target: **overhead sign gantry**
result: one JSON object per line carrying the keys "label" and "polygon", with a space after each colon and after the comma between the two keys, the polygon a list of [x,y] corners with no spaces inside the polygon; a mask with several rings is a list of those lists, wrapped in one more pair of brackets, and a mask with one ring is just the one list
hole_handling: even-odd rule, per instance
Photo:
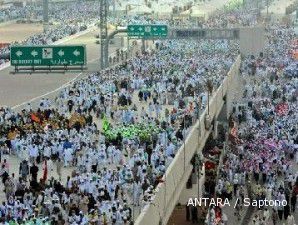
{"label": "overhead sign gantry", "polygon": [[217,28],[174,28],[176,27],[171,28],[166,25],[156,24],[130,24],[124,29],[116,30],[107,36],[107,37],[104,41],[104,50],[101,54],[102,61],[106,62],[101,64],[103,69],[108,67],[108,54],[109,42],[116,34],[121,33],[127,33],[127,37],[131,39],[153,40],[156,39],[224,39],[233,40],[240,39],[240,28],[221,28],[223,29]]}
{"label": "overhead sign gantry", "polygon": [[134,38],[138,39],[142,38],[143,39],[160,38],[164,38],[168,36],[168,26],[166,25],[154,25],[156,24],[148,25],[140,25],[136,24],[134,25],[128,25],[127,28],[127,33],[128,37],[134,39]]}

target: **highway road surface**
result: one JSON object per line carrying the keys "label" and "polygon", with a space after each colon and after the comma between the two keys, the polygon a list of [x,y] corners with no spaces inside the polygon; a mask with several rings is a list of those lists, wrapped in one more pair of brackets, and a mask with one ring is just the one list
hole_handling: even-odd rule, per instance
{"label": "highway road surface", "polygon": [[30,24],[18,23],[11,21],[12,22],[0,23],[0,43],[9,43],[18,41],[22,41],[34,34],[40,33],[44,30],[42,24],[34,23]]}
{"label": "highway road surface", "polygon": [[[13,107],[18,106],[31,100],[37,99],[42,96],[48,97],[48,95],[56,93],[56,91],[61,89],[66,84],[77,79],[85,76],[90,73],[89,71],[94,71],[99,70],[99,65],[100,45],[95,43],[96,41],[95,35],[99,33],[98,29],[94,28],[93,30],[85,34],[60,44],[85,44],[87,50],[88,71],[83,72],[69,72],[64,74],[62,73],[53,73],[45,74],[47,73],[35,74],[11,74],[13,67],[10,67],[0,70],[0,106],[2,105]],[[121,48],[121,44],[120,39],[116,39],[116,43],[110,46],[110,53],[116,52],[116,49]]]}

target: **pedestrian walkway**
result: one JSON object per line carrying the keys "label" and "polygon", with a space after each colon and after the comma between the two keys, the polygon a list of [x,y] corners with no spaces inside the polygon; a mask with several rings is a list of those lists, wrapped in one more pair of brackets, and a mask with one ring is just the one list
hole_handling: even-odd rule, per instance
{"label": "pedestrian walkway", "polygon": [[[9,162],[9,174],[15,173],[15,178],[18,179],[19,177],[19,167],[21,160],[19,157],[13,155],[9,156],[9,157],[7,161]],[[76,168],[73,167],[62,168],[62,175],[61,180],[62,184],[66,184],[67,177],[70,176],[71,176],[72,171]],[[52,168],[53,170],[54,171],[49,171],[48,176],[49,180],[51,176],[55,178],[55,179],[59,179],[59,177],[57,173],[57,168],[56,163],[54,163]],[[0,184],[0,191],[1,189],[0,196],[0,202],[2,202],[6,200],[3,183],[1,181]],[[38,164],[40,165],[37,165],[39,169],[37,178],[38,180],[43,177],[43,171],[42,164]],[[2,161],[3,163],[3,158]]]}

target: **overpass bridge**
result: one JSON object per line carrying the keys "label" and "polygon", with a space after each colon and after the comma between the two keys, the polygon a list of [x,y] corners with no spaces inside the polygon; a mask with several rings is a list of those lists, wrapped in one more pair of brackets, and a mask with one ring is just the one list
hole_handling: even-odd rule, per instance
{"label": "overpass bridge", "polygon": [[214,93],[210,99],[209,108],[209,115],[207,109],[204,110],[200,117],[192,128],[184,143],[178,151],[173,161],[167,170],[163,178],[164,182],[159,184],[156,189],[154,200],[142,210],[135,222],[136,225],[156,225],[167,224],[173,210],[176,205],[189,177],[192,172],[193,167],[191,161],[195,154],[200,154],[210,134],[216,129],[214,125],[216,121],[227,120],[232,110],[232,103],[235,99],[235,90],[242,92],[239,89],[239,82],[240,78],[239,74],[239,70],[241,62],[241,56],[239,55],[237,59],[226,76],[222,83]]}
{"label": "overpass bridge", "polygon": [[[232,103],[237,97],[242,96],[239,83],[240,79],[239,72],[241,61],[241,55],[257,55],[263,51],[265,43],[265,31],[263,27],[245,27],[241,28],[219,29],[183,28],[168,28],[168,34],[164,39],[191,39],[199,41],[203,39],[217,39],[238,40],[240,45],[240,54],[220,86],[213,94],[209,102],[209,110],[205,109],[191,130],[184,143],[180,148],[171,164],[168,168],[163,178],[164,182],[159,184],[156,189],[154,198],[152,202],[144,207],[134,223],[137,225],[156,225],[167,224],[175,206],[178,202],[181,194],[185,188],[186,183],[192,173],[193,167],[191,161],[195,154],[200,154],[210,134],[216,129],[216,125],[218,121],[226,121],[232,110]],[[108,44],[110,39],[119,33],[127,33],[127,28],[117,30],[110,34],[106,40],[105,47],[105,54],[108,50]],[[238,96],[234,94],[237,89],[241,94]],[[103,57],[109,57],[107,54]]]}
{"label": "overpass bridge", "polygon": [[[163,37],[151,37],[147,39],[143,39],[141,40],[167,39],[190,39],[199,41],[205,39],[216,40],[220,40],[224,39],[229,40],[238,40],[240,45],[240,53],[243,55],[257,55],[264,50],[265,42],[265,31],[264,27],[260,27],[256,26],[256,27],[227,28],[178,28],[174,27],[168,28],[168,34]],[[105,37],[107,37],[101,40],[105,42],[103,42],[101,54],[101,59],[104,59],[101,63],[101,68],[104,69],[109,66],[109,54],[108,56],[109,48],[109,43],[112,38],[116,35],[120,33],[128,33],[128,28],[123,28],[114,31]]]}

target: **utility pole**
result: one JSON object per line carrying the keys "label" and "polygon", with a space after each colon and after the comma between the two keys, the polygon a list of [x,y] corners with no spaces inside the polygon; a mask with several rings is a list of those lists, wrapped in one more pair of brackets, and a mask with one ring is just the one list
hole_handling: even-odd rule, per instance
{"label": "utility pole", "polygon": [[197,171],[198,187],[198,198],[200,198],[202,193],[200,190],[200,184],[201,172],[203,171],[201,171],[203,164],[203,159],[200,153],[198,151],[195,156],[195,164]]}
{"label": "utility pole", "polygon": [[109,57],[107,55],[106,57],[105,46],[105,42],[107,41],[108,31],[107,25],[108,9],[108,0],[100,0],[100,65],[101,69],[105,69],[107,66],[109,61],[105,60]]}
{"label": "utility pole", "polygon": [[33,20],[33,10],[34,12],[33,2],[34,1],[30,0],[30,20]]}
{"label": "utility pole", "polygon": [[266,0],[266,16],[268,20],[269,12],[269,0]]}
{"label": "utility pole", "polygon": [[116,0],[113,0],[113,6],[112,4],[113,10],[113,17],[116,17]]}
{"label": "utility pole", "polygon": [[48,0],[43,0],[43,30],[45,33],[48,29],[49,19],[48,13],[49,9],[49,4]]}

